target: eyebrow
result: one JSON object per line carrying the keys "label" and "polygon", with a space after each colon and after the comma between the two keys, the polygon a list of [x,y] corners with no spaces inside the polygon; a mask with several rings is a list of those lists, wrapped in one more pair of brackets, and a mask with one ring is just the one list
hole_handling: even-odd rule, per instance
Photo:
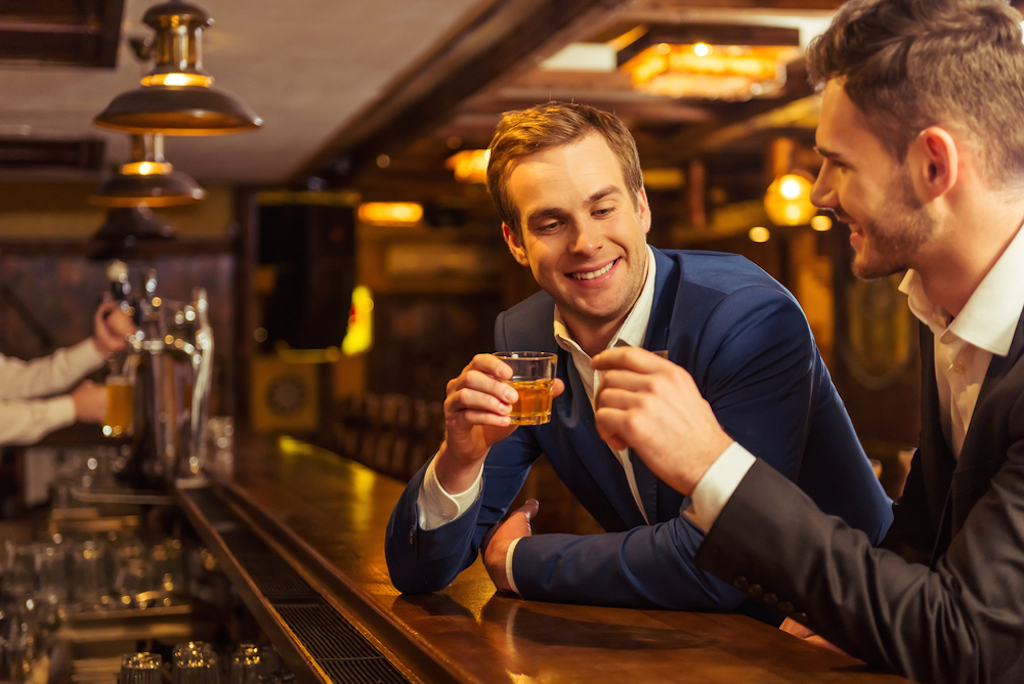
{"label": "eyebrow", "polygon": [[[551,207],[535,210],[525,217],[525,223],[528,224],[538,219],[562,215],[567,212],[561,207]],[[622,189],[615,185],[609,185],[593,193],[587,200],[587,204],[591,205],[609,196],[622,194]]]}
{"label": "eyebrow", "polygon": [[841,158],[840,153],[815,145],[813,149],[816,153],[825,158],[831,159],[835,160]]}

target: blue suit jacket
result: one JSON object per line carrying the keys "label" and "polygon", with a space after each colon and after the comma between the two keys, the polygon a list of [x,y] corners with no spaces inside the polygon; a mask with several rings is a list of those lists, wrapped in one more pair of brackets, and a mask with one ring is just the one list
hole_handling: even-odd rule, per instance
{"label": "blue suit jacket", "polygon": [[[425,470],[413,477],[393,511],[385,546],[391,580],[403,593],[441,590],[475,559],[483,534],[500,520],[521,487],[533,462],[544,453],[561,479],[608,533],[596,535],[545,534],[521,539],[513,555],[513,577],[523,598],[615,606],[734,611],[746,598],[741,592],[697,568],[692,561],[704,535],[680,512],[690,501],[651,474],[639,458],[632,457],[637,484],[650,525],[646,524],[631,493],[622,466],[595,430],[593,410],[569,354],[558,347],[553,336],[554,301],[542,291],[497,317],[496,348],[550,351],[558,353],[558,373],[567,390],[554,401],[552,421],[544,426],[521,427],[490,449],[484,469],[483,494],[469,511],[456,520],[430,532],[419,529],[416,501]],[[837,515],[878,543],[892,521],[891,504],[878,483],[819,354],[799,305],[782,286],[741,256],[703,252],[654,252],[657,266],[654,299],[644,347],[651,350],[668,349],[670,359],[688,370],[724,428],[734,439],[796,483],[826,512]]]}

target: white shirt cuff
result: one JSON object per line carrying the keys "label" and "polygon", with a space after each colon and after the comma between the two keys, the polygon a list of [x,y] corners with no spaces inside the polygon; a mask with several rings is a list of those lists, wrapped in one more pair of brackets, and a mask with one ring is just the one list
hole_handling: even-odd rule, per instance
{"label": "white shirt cuff", "polygon": [[712,526],[743,478],[757,459],[735,441],[711,464],[691,494],[692,504],[683,512],[687,518],[706,533],[710,531]]}
{"label": "white shirt cuff", "polygon": [[419,512],[418,522],[421,529],[427,531],[436,529],[458,518],[474,504],[482,489],[482,469],[473,485],[467,490],[461,493],[449,494],[441,485],[436,475],[433,458],[428,466],[419,492],[417,501]]}
{"label": "white shirt cuff", "polygon": [[512,591],[519,595],[519,592],[514,581],[512,569],[513,567],[513,553],[516,546],[521,538],[513,540],[509,545],[506,556],[506,577]]}

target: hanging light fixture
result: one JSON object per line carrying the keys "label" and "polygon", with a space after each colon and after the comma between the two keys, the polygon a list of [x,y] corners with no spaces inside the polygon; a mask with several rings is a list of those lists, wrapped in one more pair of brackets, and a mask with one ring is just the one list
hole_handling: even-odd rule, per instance
{"label": "hanging light fixture", "polygon": [[132,207],[140,205],[151,207],[166,207],[192,203],[203,199],[205,192],[188,174],[173,170],[172,164],[165,161],[163,151],[163,135],[157,132],[131,135],[131,161],[119,167],[118,171],[101,184],[90,198],[91,203],[102,206],[119,207]]}
{"label": "hanging light fixture", "polygon": [[140,81],[143,87],[120,94],[94,120],[95,126],[133,133],[158,132],[168,135],[199,136],[220,135],[251,130],[260,126],[262,121],[246,104],[232,94],[212,86],[213,80],[202,67],[201,31],[212,23],[211,17],[201,8],[176,0],[150,7],[142,20],[156,31],[155,40],[142,55],[145,59],[154,58],[156,63],[153,70]]}
{"label": "hanging light fixture", "polygon": [[799,30],[785,27],[699,24],[681,25],[656,25],[635,29],[613,42],[618,46],[624,44],[618,51],[619,69],[629,73],[635,89],[646,93],[681,98],[703,98],[739,101],[779,94],[786,82],[786,63],[799,55]]}
{"label": "hanging light fixture", "polygon": [[174,238],[172,227],[154,215],[150,209],[144,206],[114,208],[110,211],[105,222],[91,238],[88,253],[90,258],[95,259],[124,258],[145,255],[148,247],[156,243],[166,242]]}

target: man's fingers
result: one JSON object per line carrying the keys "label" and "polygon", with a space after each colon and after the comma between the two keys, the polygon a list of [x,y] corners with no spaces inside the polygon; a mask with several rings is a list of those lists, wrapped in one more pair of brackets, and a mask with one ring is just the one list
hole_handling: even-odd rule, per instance
{"label": "man's fingers", "polygon": [[634,347],[616,347],[598,353],[592,360],[593,369],[600,370],[622,369],[640,373],[651,373],[675,364],[649,351]]}
{"label": "man's fingers", "polygon": [[629,445],[621,435],[628,428],[626,412],[620,409],[601,406],[595,415],[596,426],[600,437],[612,448],[617,450],[626,449]]}
{"label": "man's fingers", "polygon": [[515,513],[523,513],[526,517],[527,522],[531,521],[536,516],[539,511],[539,501],[535,499],[528,499],[523,505],[519,507]]}

